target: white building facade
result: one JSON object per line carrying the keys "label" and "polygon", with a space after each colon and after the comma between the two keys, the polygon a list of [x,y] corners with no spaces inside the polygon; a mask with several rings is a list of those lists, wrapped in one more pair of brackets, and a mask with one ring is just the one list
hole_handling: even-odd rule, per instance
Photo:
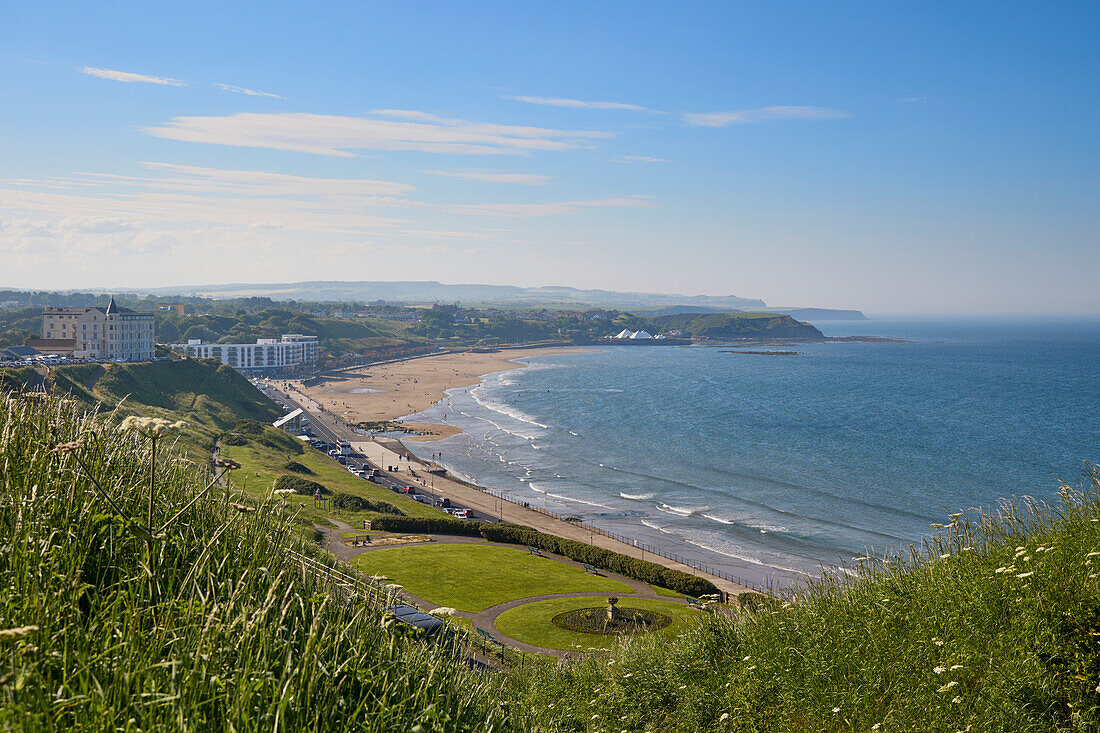
{"label": "white building facade", "polygon": [[118,307],[113,298],[107,307],[44,307],[41,337],[46,340],[70,340],[74,342],[72,353],[74,357],[107,360],[132,361],[153,360],[155,353],[155,320],[152,314],[137,312],[127,308]]}
{"label": "white building facade", "polygon": [[255,344],[204,344],[198,339],[189,340],[187,344],[174,345],[173,349],[190,357],[199,358],[214,358],[240,371],[247,372],[280,372],[290,370],[302,365],[316,362],[318,358],[318,343],[316,337],[299,334],[283,334],[280,339],[258,339]]}

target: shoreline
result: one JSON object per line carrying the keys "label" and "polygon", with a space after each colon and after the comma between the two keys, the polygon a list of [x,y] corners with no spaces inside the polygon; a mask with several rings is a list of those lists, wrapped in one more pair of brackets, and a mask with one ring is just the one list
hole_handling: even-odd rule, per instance
{"label": "shoreline", "polygon": [[337,375],[324,375],[308,387],[300,380],[287,380],[296,390],[330,413],[338,416],[353,427],[363,423],[397,423],[417,432],[406,439],[416,442],[429,442],[457,435],[462,430],[452,425],[423,422],[408,422],[404,420],[437,404],[444,399],[448,390],[479,385],[490,375],[525,368],[529,365],[517,360],[533,356],[584,353],[592,349],[548,346],[503,348],[489,352],[453,352],[354,368]]}
{"label": "shoreline", "polygon": [[[409,419],[441,403],[452,390],[473,389],[486,383],[491,377],[527,368],[530,364],[517,360],[535,356],[590,352],[591,349],[550,347],[534,348],[521,347],[484,354],[443,354],[380,366],[356,368],[337,377],[331,375],[304,389],[297,383],[295,389],[330,413],[339,416],[349,427],[368,422],[383,422],[417,431],[408,435],[358,438],[364,442],[354,444],[358,451],[380,461],[403,454],[425,467],[429,465],[445,469],[447,476],[435,476],[434,485],[468,505],[494,515],[502,509],[518,512],[512,519],[521,523],[546,522],[558,528],[551,533],[578,539],[599,545],[598,539],[632,547],[634,552],[661,556],[683,567],[697,567],[708,575],[723,577],[743,590],[773,585],[775,574],[787,576],[783,569],[749,561],[728,562],[728,554],[683,540],[669,541],[662,532],[648,532],[646,524],[625,526],[620,522],[594,524],[592,517],[578,522],[565,504],[541,506],[536,497],[527,502],[504,487],[490,488],[490,484],[436,459],[429,443],[469,433],[456,425]],[[582,504],[591,504],[580,499],[567,499]],[[725,591],[739,592],[726,585]],[[403,466],[411,468],[407,457]],[[758,580],[744,580],[745,575]]]}

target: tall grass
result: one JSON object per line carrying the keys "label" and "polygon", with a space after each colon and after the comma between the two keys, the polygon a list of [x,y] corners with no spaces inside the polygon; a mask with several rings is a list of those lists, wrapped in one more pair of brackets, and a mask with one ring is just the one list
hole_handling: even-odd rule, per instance
{"label": "tall grass", "polygon": [[607,659],[590,659],[571,668],[541,669],[512,679],[512,693],[535,716],[532,725],[542,731],[856,730],[861,731],[1100,731],[1100,476],[1090,467],[1077,487],[1063,487],[1059,503],[1049,506],[1026,500],[1004,504],[996,514],[955,514],[928,542],[903,556],[863,560],[856,578],[826,578],[796,602],[730,618],[716,617],[672,642],[645,638],[625,645]]}
{"label": "tall grass", "polygon": [[[453,731],[502,729],[505,714],[493,678],[464,668],[449,651],[383,628],[380,609],[330,592],[297,564],[287,551],[311,552],[277,499],[236,508],[219,496],[197,498],[210,479],[206,472],[169,450],[161,450],[151,474],[148,446],[84,412],[86,406],[54,397],[0,396],[0,716],[0,730],[396,730]],[[184,509],[151,543],[108,504],[96,481],[127,516],[157,525]],[[58,451],[56,445],[75,442],[84,446]]]}

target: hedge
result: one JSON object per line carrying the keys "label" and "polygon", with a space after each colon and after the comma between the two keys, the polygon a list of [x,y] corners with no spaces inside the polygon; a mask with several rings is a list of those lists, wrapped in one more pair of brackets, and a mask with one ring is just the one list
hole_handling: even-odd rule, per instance
{"label": "hedge", "polygon": [[478,522],[446,518],[397,518],[383,517],[371,520],[371,529],[395,532],[419,532],[431,534],[446,534],[484,537],[490,541],[532,546],[567,558],[695,597],[720,592],[709,580],[609,550],[544,533],[525,526],[503,523]]}
{"label": "hedge", "polygon": [[716,594],[720,591],[709,581],[703,578],[582,542],[562,538],[519,525],[482,523],[481,534],[491,541],[502,542],[531,546],[628,577],[670,589],[691,596]]}
{"label": "hedge", "polygon": [[333,499],[333,505],[337,508],[352,511],[369,511],[391,515],[404,516],[404,512],[390,503],[382,501],[373,501],[354,494],[342,492],[335,492]]}
{"label": "hedge", "polygon": [[431,534],[437,534],[471,536],[481,536],[480,527],[482,523],[454,518],[386,517],[380,517],[371,520],[370,529],[391,532],[411,532]]}

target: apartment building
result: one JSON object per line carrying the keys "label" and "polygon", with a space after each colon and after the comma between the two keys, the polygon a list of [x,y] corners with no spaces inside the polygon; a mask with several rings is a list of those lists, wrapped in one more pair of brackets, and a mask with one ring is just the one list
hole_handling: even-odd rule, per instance
{"label": "apartment building", "polygon": [[47,307],[43,309],[41,334],[43,343],[55,342],[66,351],[71,348],[73,357],[107,360],[140,361],[153,359],[155,354],[155,320],[152,314],[139,312],[117,306],[113,298],[106,307]]}
{"label": "apartment building", "polygon": [[256,344],[204,344],[198,339],[189,340],[186,344],[173,345],[173,349],[188,356],[198,358],[214,358],[242,372],[261,373],[278,373],[290,371],[304,364],[317,362],[318,356],[318,342],[316,337],[300,334],[283,334],[280,339],[257,339]]}

